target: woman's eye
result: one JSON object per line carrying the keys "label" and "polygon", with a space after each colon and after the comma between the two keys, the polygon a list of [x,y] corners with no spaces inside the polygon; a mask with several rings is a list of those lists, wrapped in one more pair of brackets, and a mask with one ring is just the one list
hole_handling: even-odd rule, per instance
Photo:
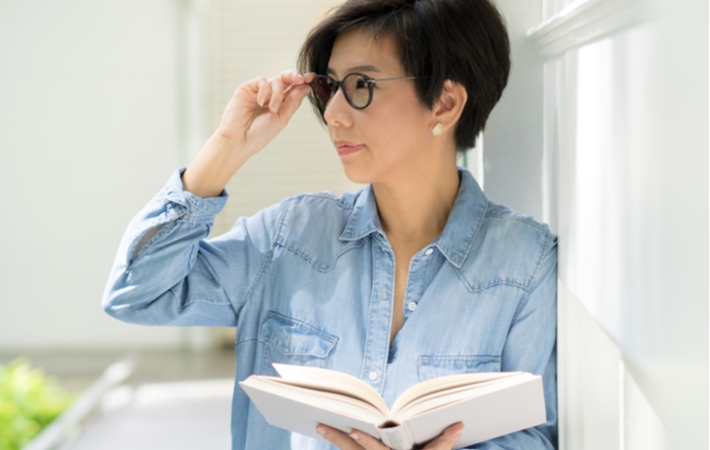
{"label": "woman's eye", "polygon": [[363,89],[367,87],[367,82],[363,79],[361,78],[357,80],[356,81],[355,89]]}

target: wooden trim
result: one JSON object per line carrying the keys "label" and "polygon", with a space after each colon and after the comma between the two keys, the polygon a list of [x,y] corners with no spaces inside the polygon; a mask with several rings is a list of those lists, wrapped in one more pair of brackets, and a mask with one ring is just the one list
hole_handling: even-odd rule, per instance
{"label": "wooden trim", "polygon": [[626,29],[651,20],[655,14],[654,0],[578,0],[570,4],[561,11],[528,32],[527,37],[537,48],[541,56],[545,59],[551,59],[559,56],[566,52],[583,46],[603,38],[615,32]]}

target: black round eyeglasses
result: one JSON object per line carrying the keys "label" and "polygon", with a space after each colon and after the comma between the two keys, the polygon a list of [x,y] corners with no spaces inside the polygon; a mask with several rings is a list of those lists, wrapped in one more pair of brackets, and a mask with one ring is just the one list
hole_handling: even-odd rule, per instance
{"label": "black round eyeglasses", "polygon": [[312,81],[311,86],[313,94],[316,100],[322,114],[325,110],[327,105],[339,88],[343,88],[343,93],[347,102],[355,109],[363,109],[370,105],[373,97],[373,88],[376,83],[387,81],[402,80],[411,80],[419,77],[405,77],[374,79],[366,75],[359,73],[350,73],[344,77],[340,82],[327,75],[319,75]]}

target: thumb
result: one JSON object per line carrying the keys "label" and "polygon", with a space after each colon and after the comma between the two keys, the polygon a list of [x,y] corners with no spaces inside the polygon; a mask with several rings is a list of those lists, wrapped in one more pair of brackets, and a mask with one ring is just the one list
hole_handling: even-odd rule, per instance
{"label": "thumb", "polygon": [[295,87],[289,92],[279,110],[279,114],[286,120],[289,120],[298,108],[305,97],[307,96],[311,89],[310,85],[304,84]]}
{"label": "thumb", "polygon": [[458,422],[444,430],[444,432],[436,438],[428,443],[424,450],[432,449],[430,450],[439,449],[451,449],[458,441],[463,430],[464,426],[462,422]]}

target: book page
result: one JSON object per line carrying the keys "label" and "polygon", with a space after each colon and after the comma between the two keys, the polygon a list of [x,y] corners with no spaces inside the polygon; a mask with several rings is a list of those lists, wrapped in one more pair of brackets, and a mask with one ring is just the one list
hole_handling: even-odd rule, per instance
{"label": "book page", "polygon": [[493,392],[503,390],[516,385],[527,382],[534,378],[534,375],[522,373],[517,374],[521,376],[513,376],[496,379],[472,385],[465,385],[441,391],[438,391],[430,395],[422,396],[407,404],[402,405],[401,409],[392,411],[392,418],[396,421],[401,421],[430,411],[439,408],[465,400],[487,395]]}
{"label": "book page", "polygon": [[269,397],[274,399],[281,398],[306,405],[308,405],[337,414],[376,424],[388,419],[386,415],[382,415],[378,409],[369,404],[351,396],[330,392],[315,390],[305,387],[296,386],[282,383],[280,378],[260,376],[262,377],[250,377],[239,384],[243,387],[266,393]]}
{"label": "book page", "polygon": [[415,443],[427,442],[439,434],[447,427],[454,423],[461,421],[466,426],[453,448],[462,448],[506,434],[542,424],[546,421],[546,416],[542,377],[530,374],[516,380],[510,379],[511,383],[503,388],[494,387],[494,383],[482,388],[474,397],[469,397],[438,408],[434,408],[405,419],[403,424],[411,435]]}
{"label": "book page", "polygon": [[456,388],[462,386],[471,386],[482,385],[492,381],[520,375],[523,372],[488,372],[484,373],[479,373],[459,374],[431,379],[413,386],[403,392],[395,401],[392,408],[393,415],[407,404],[421,397],[432,395],[438,392]]}
{"label": "book page", "polygon": [[422,412],[432,409],[443,407],[462,398],[470,398],[478,395],[479,391],[484,391],[483,387],[497,384],[494,380],[481,384],[477,384],[473,393],[471,393],[471,386],[467,385],[457,387],[432,393],[432,394],[421,396],[405,404],[398,405],[398,409],[393,409],[392,418],[408,417],[412,417]]}
{"label": "book page", "polygon": [[346,402],[357,402],[350,405],[337,398],[337,394],[327,393],[320,391],[311,391],[309,395],[302,396],[300,391],[305,389],[257,379],[247,379],[239,384],[267,421],[272,425],[318,439],[323,439],[316,431],[317,424],[322,423],[347,433],[356,428],[374,436],[378,435],[377,425],[384,420],[377,410],[366,404],[347,397]]}
{"label": "book page", "polygon": [[330,392],[354,398],[370,404],[381,412],[384,417],[389,416],[389,411],[385,402],[382,398],[371,386],[359,379],[348,374],[331,370],[311,367],[282,364],[272,364],[282,378],[273,377],[273,379],[282,383],[326,392]]}

